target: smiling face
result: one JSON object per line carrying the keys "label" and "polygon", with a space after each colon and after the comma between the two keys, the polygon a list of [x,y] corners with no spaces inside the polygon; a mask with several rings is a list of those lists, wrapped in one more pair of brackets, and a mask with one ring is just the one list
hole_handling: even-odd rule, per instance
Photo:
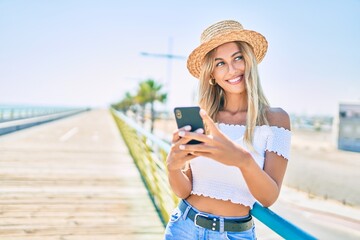
{"label": "smiling face", "polygon": [[214,69],[212,74],[215,79],[217,84],[225,91],[225,95],[234,94],[240,94],[246,92],[245,81],[244,72],[245,74],[245,62],[239,47],[235,42],[230,42],[219,46],[215,50],[213,55],[214,63]]}

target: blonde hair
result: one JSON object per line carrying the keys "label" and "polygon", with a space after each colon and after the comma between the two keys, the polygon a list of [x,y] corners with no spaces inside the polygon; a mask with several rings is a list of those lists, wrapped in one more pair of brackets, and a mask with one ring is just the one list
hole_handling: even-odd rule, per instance
{"label": "blonde hair", "polygon": [[[252,49],[246,42],[237,41],[236,44],[237,44],[245,62],[245,82],[248,104],[246,120],[246,128],[244,138],[246,144],[253,149],[253,145],[252,145],[255,127],[258,125],[268,125],[268,121],[266,117],[266,109],[270,106],[263,92],[260,82],[257,66],[257,62]],[[199,86],[199,104],[201,108],[205,109],[209,116],[216,122],[218,113],[225,104],[226,98],[223,90],[217,83],[214,87],[208,83],[211,78],[211,75],[214,69],[214,59],[213,57],[215,49],[206,54],[201,70]]]}

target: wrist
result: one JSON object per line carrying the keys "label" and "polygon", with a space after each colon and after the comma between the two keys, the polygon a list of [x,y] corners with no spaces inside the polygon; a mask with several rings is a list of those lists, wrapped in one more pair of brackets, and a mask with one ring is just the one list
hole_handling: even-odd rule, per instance
{"label": "wrist", "polygon": [[178,173],[183,171],[184,167],[179,167],[181,168],[172,166],[167,166],[167,172],[170,173]]}
{"label": "wrist", "polygon": [[168,173],[176,173],[181,172],[181,169],[168,169],[170,168],[167,169]]}
{"label": "wrist", "polygon": [[242,159],[242,161],[239,161],[239,167],[241,171],[245,171],[249,169],[253,160],[252,156],[251,156],[250,152],[243,150]]}

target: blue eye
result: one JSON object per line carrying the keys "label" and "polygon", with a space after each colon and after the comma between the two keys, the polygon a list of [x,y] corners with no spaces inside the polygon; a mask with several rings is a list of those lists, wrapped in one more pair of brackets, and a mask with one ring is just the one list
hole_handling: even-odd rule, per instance
{"label": "blue eye", "polygon": [[237,61],[244,59],[243,58],[243,56],[238,56],[234,59]]}
{"label": "blue eye", "polygon": [[224,65],[224,62],[218,62],[216,65],[216,67]]}

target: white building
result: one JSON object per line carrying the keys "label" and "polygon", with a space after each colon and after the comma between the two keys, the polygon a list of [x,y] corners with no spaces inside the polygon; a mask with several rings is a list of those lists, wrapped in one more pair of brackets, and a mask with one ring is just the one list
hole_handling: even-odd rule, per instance
{"label": "white building", "polygon": [[338,149],[347,150],[349,151],[360,152],[360,103],[340,103],[339,108],[339,114],[338,118],[339,122],[338,133]]}

